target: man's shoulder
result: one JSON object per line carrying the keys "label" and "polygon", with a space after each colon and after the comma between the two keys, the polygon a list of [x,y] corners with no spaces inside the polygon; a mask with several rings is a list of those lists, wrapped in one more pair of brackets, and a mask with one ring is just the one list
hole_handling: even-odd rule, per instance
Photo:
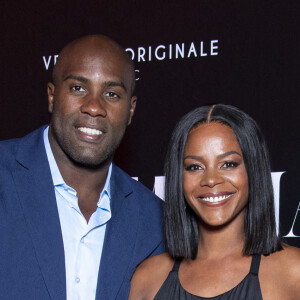
{"label": "man's shoulder", "polygon": [[130,188],[133,192],[138,194],[142,196],[140,200],[148,200],[149,198],[153,199],[153,201],[160,203],[163,201],[158,197],[150,190],[144,185],[137,180],[136,180],[131,177],[125,172],[117,166],[113,164],[113,172],[115,172],[116,179],[120,184],[122,181],[122,184]]}
{"label": "man's shoulder", "polygon": [[141,183],[133,179],[123,171],[114,165],[113,166],[113,173],[115,170],[116,185],[117,189],[122,188],[126,193],[125,200],[130,208],[132,213],[132,217],[137,220],[138,227],[136,239],[137,241],[135,259],[137,265],[147,257],[165,252],[163,240],[162,210],[164,202],[151,191]]}
{"label": "man's shoulder", "polygon": [[15,160],[17,153],[20,151],[24,152],[27,151],[30,153],[32,147],[35,147],[36,142],[37,144],[38,139],[42,137],[42,133],[45,127],[42,127],[30,133],[23,137],[5,140],[0,141],[0,166],[9,166],[12,160]]}
{"label": "man's shoulder", "polygon": [[15,138],[17,139],[12,139],[8,140],[0,141],[0,168],[11,168],[11,164],[15,161],[16,154],[18,150],[19,146],[18,146],[22,138]]}

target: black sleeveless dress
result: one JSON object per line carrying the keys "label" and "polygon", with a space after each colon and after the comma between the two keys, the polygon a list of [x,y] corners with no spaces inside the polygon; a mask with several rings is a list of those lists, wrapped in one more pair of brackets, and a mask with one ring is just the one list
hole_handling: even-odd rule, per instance
{"label": "black sleeveless dress", "polygon": [[201,297],[191,294],[184,290],[180,283],[178,276],[178,272],[181,261],[177,260],[174,265],[167,278],[153,300],[199,300],[203,299],[204,300],[208,299],[213,300],[263,300],[262,298],[258,274],[260,263],[261,255],[253,255],[252,260],[250,271],[242,281],[236,286],[232,289],[220,295],[214,297],[204,298],[206,297]]}

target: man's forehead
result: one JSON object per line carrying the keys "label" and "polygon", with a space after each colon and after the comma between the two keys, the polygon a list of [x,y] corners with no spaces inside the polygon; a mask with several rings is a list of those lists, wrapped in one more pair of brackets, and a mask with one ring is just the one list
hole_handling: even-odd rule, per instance
{"label": "man's forehead", "polygon": [[127,55],[124,49],[123,49],[117,44],[111,40],[105,37],[101,36],[92,36],[77,40],[71,43],[65,47],[62,51],[60,56],[63,61],[66,58],[75,57],[83,59],[86,57],[94,58],[94,59],[106,57],[107,58],[111,57],[115,60],[123,60],[127,61]]}
{"label": "man's forehead", "polygon": [[126,61],[120,54],[113,51],[109,51],[106,49],[88,49],[90,48],[78,49],[74,48],[72,50],[62,54],[58,59],[58,63],[64,65],[84,64],[86,65],[106,62],[112,64],[116,63],[124,65],[128,63]]}
{"label": "man's forehead", "polygon": [[106,61],[103,64],[101,60],[88,60],[86,59],[81,61],[79,60],[70,60],[61,65],[60,69],[57,73],[57,84],[65,82],[76,82],[88,84],[96,84],[97,86],[108,87],[118,86],[123,88],[126,91],[131,91],[133,81],[130,66],[127,64],[123,66],[120,63],[116,64],[111,64]]}
{"label": "man's forehead", "polygon": [[83,57],[73,56],[75,57],[70,57],[62,62],[58,69],[59,77],[65,77],[70,75],[85,76],[99,78],[103,76],[114,78],[125,78],[129,76],[131,71],[130,66],[128,63],[112,59],[106,59],[102,57],[96,56],[97,57],[87,56]]}
{"label": "man's forehead", "polygon": [[132,81],[134,81],[134,69],[130,59],[124,49],[123,49],[117,44],[108,38],[101,36],[93,36],[80,39],[75,41],[66,46],[62,51],[58,59],[53,72],[53,79],[62,79],[69,75],[82,75],[87,72],[94,73],[94,77],[98,72],[98,77],[106,73],[113,77],[117,77],[123,81],[130,81],[126,85],[132,85]]}

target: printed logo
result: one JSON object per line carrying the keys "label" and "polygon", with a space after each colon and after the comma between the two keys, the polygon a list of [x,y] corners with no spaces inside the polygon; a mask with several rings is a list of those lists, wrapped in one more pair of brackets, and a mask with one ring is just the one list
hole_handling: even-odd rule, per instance
{"label": "printed logo", "polygon": [[128,48],[124,49],[131,55],[132,60],[139,62],[145,62],[154,60],[163,61],[161,60],[182,59],[194,57],[195,58],[200,57],[215,56],[219,54],[218,51],[219,47],[218,44],[218,40],[212,40],[208,42],[201,41],[197,43],[192,42],[188,44],[186,43],[178,43],[166,45],[161,44],[156,46],[140,47],[136,48],[138,49]]}
{"label": "printed logo", "polygon": [[[211,40],[207,42],[202,41],[198,42],[184,43],[177,43],[165,45],[161,44],[156,46],[151,46],[145,47],[141,46],[136,48],[126,48],[125,51],[127,51],[133,60],[137,62],[149,62],[154,60],[158,61],[178,59],[201,58],[211,56],[215,56],[219,55],[219,49],[218,40]],[[50,66],[54,66],[56,62],[59,55],[55,54],[42,57],[45,69],[48,70]],[[136,80],[140,80],[140,70],[136,68]]]}

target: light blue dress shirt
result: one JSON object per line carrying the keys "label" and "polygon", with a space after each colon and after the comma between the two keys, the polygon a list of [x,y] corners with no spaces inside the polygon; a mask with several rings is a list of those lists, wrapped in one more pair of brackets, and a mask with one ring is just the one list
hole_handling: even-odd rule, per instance
{"label": "light blue dress shirt", "polygon": [[76,191],[65,183],[60,173],[51,149],[48,137],[49,126],[44,130],[44,141],[53,181],[54,185],[56,198],[64,245],[66,276],[66,288],[68,300],[94,300],[96,295],[96,291],[99,268],[105,234],[106,224],[111,219],[110,199],[110,181],[112,165],[110,165],[106,181],[98,202],[96,211],[91,216],[88,223],[80,210]]}

